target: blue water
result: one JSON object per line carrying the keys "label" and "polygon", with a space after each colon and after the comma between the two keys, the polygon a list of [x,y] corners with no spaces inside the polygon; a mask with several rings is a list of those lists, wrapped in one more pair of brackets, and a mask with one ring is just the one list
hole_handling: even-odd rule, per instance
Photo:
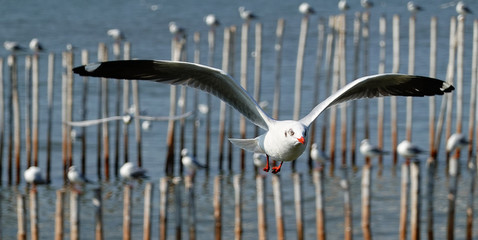
{"label": "blue water", "polygon": [[[61,53],[70,42],[76,49],[75,65],[80,63],[80,50],[87,49],[90,53],[90,61],[95,61],[98,42],[106,42],[111,50],[112,41],[105,33],[110,28],[121,28],[133,46],[132,58],[169,59],[171,35],[168,30],[168,22],[173,21],[186,28],[189,36],[197,31],[201,34],[201,63],[207,63],[207,27],[201,19],[206,15],[214,12],[223,25],[218,29],[215,66],[220,67],[223,26],[235,25],[239,27],[236,42],[239,42],[241,20],[236,7],[243,5],[255,12],[263,26],[263,45],[262,100],[272,101],[275,60],[274,48],[276,20],[283,17],[286,21],[283,53],[281,119],[292,118],[293,87],[300,17],[297,8],[301,1],[111,1],[24,1],[2,1],[0,41],[13,40],[26,47],[32,38],[39,38],[46,49],[56,55],[52,175],[52,185],[39,187],[40,211],[40,237],[47,239],[52,238],[55,191],[63,186],[61,154]],[[385,156],[383,175],[378,177],[377,167],[373,171],[372,232],[375,239],[396,239],[398,234],[400,183],[400,169],[393,170],[390,158]],[[438,16],[437,78],[444,79],[448,60],[449,20],[456,14],[453,7],[444,9],[435,1],[417,1],[425,10],[417,15],[416,74],[429,75],[429,24],[431,16]],[[391,27],[392,15],[397,14],[401,17],[400,49],[400,72],[407,73],[408,45],[408,15],[405,1],[375,1],[376,8],[371,9],[370,74],[378,72],[378,19],[383,13],[387,20],[387,50],[386,71],[391,71],[392,58]],[[91,189],[100,184],[103,188],[104,199],[105,239],[118,239],[122,232],[122,183],[113,177],[111,181],[88,186],[81,198],[81,239],[93,239]],[[212,239],[213,221],[212,199],[213,177],[217,175],[217,128],[212,129],[212,168],[207,176],[203,171],[198,174],[196,191],[198,239]],[[317,24],[319,17],[327,19],[331,15],[339,13],[335,1],[310,2],[319,14],[311,17],[305,60],[301,117],[313,107],[312,94],[317,37]],[[159,179],[164,176],[164,159],[166,155],[166,123],[154,123],[151,131],[143,132],[143,163],[156,186]],[[328,238],[333,239],[343,238],[343,199],[338,177],[327,176],[325,194]],[[15,186],[6,186],[6,169],[3,176],[0,228],[5,239],[13,239],[16,233],[16,193],[25,193],[25,183]],[[257,237],[255,185],[251,162],[247,162],[243,180],[243,199],[244,239],[253,239]],[[148,111],[148,115],[163,116],[168,113],[169,87],[148,83],[140,83],[141,108]],[[448,180],[444,175],[443,157],[441,153],[435,192],[435,236],[445,236]],[[297,161],[297,170],[303,174],[304,210],[306,237],[315,237],[314,191],[304,155]],[[281,173],[283,200],[287,239],[296,238],[290,164],[286,164]],[[40,54],[40,140],[39,165],[44,168],[46,153],[46,54]],[[414,100],[413,142],[428,146],[428,98]],[[232,176],[241,171],[235,170],[224,175],[223,237],[233,237],[233,201]],[[466,21],[464,84],[464,126],[467,126],[471,68],[472,28],[472,15]],[[459,183],[456,218],[456,239],[464,239],[465,209],[468,195],[469,175],[464,170]],[[354,217],[354,237],[360,239],[360,170],[350,174]],[[133,238],[142,237],[142,203],[143,183],[133,189]],[[96,127],[87,129],[88,147],[87,176],[96,182]],[[352,80],[353,53],[352,44],[353,11],[362,11],[358,1],[353,1],[348,16],[347,62],[348,80]],[[89,86],[88,119],[97,118],[97,96],[98,82],[91,78]],[[267,177],[268,225],[269,237],[275,238],[275,226],[270,177]],[[22,120],[24,116],[24,52],[19,54],[19,82]],[[405,99],[399,98],[399,140],[404,139]],[[158,236],[158,191],[155,187],[154,199],[153,236]],[[82,86],[78,77],[74,87],[75,101],[74,120],[79,118],[79,98]],[[371,100],[372,142],[377,142],[375,137],[376,100]],[[385,120],[385,146],[390,150],[389,115],[386,111]],[[170,216],[169,233],[173,234],[174,200],[171,196],[168,212]],[[133,139],[134,133],[130,128],[130,158],[135,159],[137,154]],[[213,126],[217,126],[219,101],[213,101]],[[79,164],[80,144],[74,143],[74,163]],[[249,62],[249,86],[253,85],[253,57]],[[188,59],[192,60],[193,42],[188,38]],[[204,116],[201,116],[200,139],[204,137]],[[470,8],[478,11],[478,2],[466,1]],[[198,154],[203,162],[204,147],[200,141]],[[236,59],[235,75],[239,76],[239,59]],[[25,155],[22,151],[22,170],[26,164]],[[322,87],[319,99],[323,99],[326,90]],[[8,53],[2,49],[0,54],[5,60]],[[247,137],[252,137],[253,131],[250,125]],[[186,139],[187,147],[191,147],[191,137]],[[239,151],[235,147],[234,153],[237,160]],[[239,162],[234,162],[234,168],[239,169]],[[422,234],[425,229],[423,212]],[[253,43],[251,39],[249,47],[252,53]],[[357,164],[362,165],[363,161],[360,156]],[[364,138],[360,129],[358,139]],[[187,204],[183,202],[183,215]],[[359,110],[359,120],[364,119]],[[191,131],[189,120],[187,131]],[[65,225],[68,234],[68,220]],[[326,71],[321,74],[323,80]],[[388,109],[388,98],[385,102]]]}

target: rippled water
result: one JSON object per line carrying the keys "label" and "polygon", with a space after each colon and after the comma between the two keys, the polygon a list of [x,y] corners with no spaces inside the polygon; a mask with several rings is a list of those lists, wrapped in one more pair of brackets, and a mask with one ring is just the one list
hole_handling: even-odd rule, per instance
{"label": "rippled water", "polygon": [[[238,5],[244,5],[260,16],[260,21],[263,25],[263,79],[261,99],[272,101],[275,60],[274,48],[276,20],[282,16],[286,21],[282,76],[282,103],[280,115],[282,119],[291,117],[293,93],[287,90],[293,87],[300,17],[296,9],[301,1],[255,1],[237,2],[208,0],[204,1],[81,1],[75,2],[53,1],[4,1],[0,9],[2,30],[0,34],[0,41],[11,40],[17,41],[25,47],[33,36],[39,38],[49,52],[56,52],[55,91],[52,174],[52,185],[38,187],[40,214],[40,237],[47,239],[52,237],[55,193],[63,184],[61,172],[61,68],[60,53],[68,42],[78,49],[89,49],[91,62],[95,60],[98,42],[112,43],[105,32],[111,28],[121,28],[133,46],[133,58],[170,59],[170,35],[167,24],[173,20],[185,27],[190,35],[197,30],[201,33],[201,61],[206,63],[207,51],[207,29],[201,17],[214,12],[225,26],[242,24],[237,12]],[[373,236],[377,239],[396,239],[398,234],[400,183],[400,171],[392,169],[391,159],[386,157],[381,177],[377,176],[378,168],[373,171],[372,226]],[[453,8],[441,9],[439,3],[430,0],[417,2],[426,9],[417,17],[417,49],[415,74],[428,75],[429,37],[429,18],[434,15],[438,17],[438,78],[444,79],[448,57],[449,20],[455,13]],[[81,237],[85,239],[93,238],[92,195],[91,189],[101,184],[105,199],[104,218],[106,226],[104,236],[109,239],[118,239],[122,232],[122,182],[113,177],[111,181],[88,186],[81,198]],[[391,21],[393,13],[401,16],[401,72],[407,72],[408,14],[405,7],[406,1],[382,2],[375,1],[376,7],[372,9],[370,51],[370,73],[375,73],[378,65],[378,18],[383,12],[388,20],[387,45],[387,71],[391,71]],[[213,178],[220,173],[217,169],[217,129],[213,128],[211,167],[209,174],[198,173],[196,193],[198,238],[203,239],[212,238],[213,222],[212,196]],[[144,132],[143,163],[149,170],[150,179],[156,186],[159,179],[164,176],[165,141],[166,123],[154,123],[151,131]],[[343,238],[343,199],[338,177],[326,176],[326,197],[327,233],[331,240]],[[1,226],[4,239],[13,239],[16,233],[16,193],[26,193],[24,182],[18,186],[6,186],[7,171],[3,169],[3,184],[1,188]],[[257,227],[255,181],[250,160],[243,177],[243,201],[244,239],[257,238]],[[317,36],[317,16],[312,16],[310,24],[304,71],[302,116],[313,107],[311,99],[313,82]],[[140,83],[141,107],[147,110],[149,115],[162,116],[167,114],[170,88],[150,83]],[[297,170],[303,174],[304,212],[306,238],[315,237],[314,191],[305,156],[297,161]],[[435,195],[435,228],[437,236],[445,236],[446,222],[448,179],[444,176],[443,157],[440,156]],[[283,200],[287,239],[295,239],[295,217],[293,201],[290,164],[286,164],[281,173]],[[233,162],[234,171],[224,173],[223,237],[233,237],[233,199],[232,176],[240,172],[238,162]],[[41,54],[40,59],[40,99],[40,138],[39,167],[45,167],[46,101],[46,54]],[[413,141],[428,146],[428,99],[415,99],[414,104],[414,128]],[[456,218],[457,239],[464,238],[465,220],[465,208],[468,195],[469,175],[464,169],[459,183]],[[471,59],[472,16],[466,21],[465,82],[464,91],[465,99],[464,126],[467,126]],[[360,172],[350,172],[354,219],[354,237],[361,238],[360,223]],[[142,237],[142,202],[143,184],[138,184],[133,189],[133,238]],[[87,134],[87,176],[96,182],[96,128],[89,128]],[[89,87],[88,119],[97,118],[97,95],[98,83],[91,79]],[[270,237],[274,237],[275,225],[270,177],[267,175],[268,231]],[[321,18],[338,13],[335,0],[320,4],[312,3]],[[19,81],[22,120],[24,116],[24,53],[19,54]],[[154,197],[153,236],[158,235],[159,194],[155,187]],[[399,120],[399,140],[404,138],[405,100],[399,98]],[[352,75],[352,37],[348,41],[347,65],[349,80]],[[170,215],[169,233],[173,234],[174,204],[171,197],[168,211]],[[82,87],[79,79],[74,83],[75,103],[78,102]],[[219,102],[213,101],[213,126],[217,126]],[[215,65],[220,67],[222,40],[218,40]],[[74,143],[74,162],[79,165],[80,144]],[[130,151],[132,160],[137,156],[135,145],[131,138]],[[375,101],[371,100],[371,120],[376,118]],[[385,130],[385,146],[390,146],[389,131]],[[353,15],[350,11],[348,24],[350,37]],[[199,156],[204,156],[204,145],[199,141]],[[360,10],[358,2],[351,3],[353,12]],[[468,1],[470,8],[478,10],[478,3]],[[385,117],[385,129],[389,128],[389,113]],[[74,111],[74,119],[79,118],[79,106]],[[26,163],[26,155],[22,152],[22,169]],[[250,80],[252,81],[253,58],[250,63]],[[189,49],[191,60],[193,47],[191,37]],[[5,58],[8,53],[0,49],[0,56]],[[374,119],[370,136],[375,136]],[[218,39],[222,38],[222,27],[217,33]],[[239,149],[234,149],[234,157],[238,158]],[[236,76],[238,76],[239,64],[236,60]],[[191,138],[187,137],[187,147],[191,146]],[[200,134],[204,134],[204,124],[201,124]],[[79,54],[76,54],[76,65],[80,62]],[[247,136],[252,136],[253,132],[250,126]],[[325,98],[323,88],[319,99]],[[357,164],[362,165],[363,161],[360,157]],[[188,134],[192,122],[188,121]],[[183,202],[183,215],[187,205]],[[156,11],[151,10],[153,5],[158,7]],[[68,222],[64,225],[68,233]],[[359,119],[363,118],[359,110]],[[130,128],[131,136],[135,133]]]}

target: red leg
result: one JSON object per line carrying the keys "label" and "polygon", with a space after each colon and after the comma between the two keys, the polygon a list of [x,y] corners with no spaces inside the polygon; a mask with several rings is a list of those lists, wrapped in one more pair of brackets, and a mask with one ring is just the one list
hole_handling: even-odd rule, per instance
{"label": "red leg", "polygon": [[266,173],[267,172],[270,170],[269,161],[269,157],[270,156],[266,155],[266,162],[267,160],[266,165],[263,169]]}
{"label": "red leg", "polygon": [[271,172],[275,174],[279,172],[283,163],[283,161],[280,161],[282,162],[278,165],[280,166],[273,167]]}

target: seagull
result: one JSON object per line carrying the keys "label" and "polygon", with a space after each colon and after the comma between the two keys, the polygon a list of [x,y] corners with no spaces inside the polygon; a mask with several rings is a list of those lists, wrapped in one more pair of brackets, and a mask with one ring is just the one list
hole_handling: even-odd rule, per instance
{"label": "seagull", "polygon": [[107,35],[111,37],[116,41],[121,41],[125,39],[125,37],[123,33],[120,29],[110,29],[107,31]]}
{"label": "seagull", "polygon": [[[202,90],[218,97],[241,113],[253,123],[267,132],[253,139],[228,139],[235,145],[248,151],[266,154],[268,163],[270,159],[282,162],[277,166],[272,168],[272,173],[278,173],[284,161],[288,162],[296,160],[304,151],[308,142],[308,130],[313,121],[325,110],[329,107],[346,101],[366,97],[370,98],[382,96],[423,96],[442,95],[447,92],[451,92],[454,88],[451,84],[437,79],[420,76],[397,74],[379,74],[360,78],[348,84],[327,98],[319,104],[309,113],[300,120],[277,120],[270,117],[257,103],[246,90],[241,87],[231,76],[218,69],[194,63],[176,61],[156,60],[123,60],[89,64],[73,68],[74,73],[85,76],[125,79],[147,80],[177,85],[183,85]],[[263,168],[266,172],[270,170],[269,163]]]}
{"label": "seagull", "polygon": [[361,0],[361,6],[366,9],[368,10],[369,9],[373,7],[374,5],[372,1],[368,0]]}
{"label": "seagull", "polygon": [[410,13],[414,15],[418,12],[423,10],[424,9],[420,6],[416,4],[412,1],[409,1],[407,4],[407,8]]}
{"label": "seagull", "polygon": [[122,119],[124,124],[128,125],[129,124],[132,122],[132,118],[133,118],[131,114],[127,114],[123,115]]}
{"label": "seagull", "polygon": [[253,156],[253,161],[254,165],[258,168],[263,168],[265,167],[267,163],[266,159],[266,155],[262,153],[254,153]]}
{"label": "seagull", "polygon": [[12,52],[24,50],[24,49],[21,45],[16,42],[12,41],[5,41],[4,44],[4,48],[9,51]]}
{"label": "seagull", "polygon": [[242,19],[246,21],[249,21],[257,18],[258,17],[249,10],[246,10],[244,6],[242,6],[238,8],[239,14]]}
{"label": "seagull", "polygon": [[179,26],[176,22],[172,21],[169,24],[169,29],[170,33],[174,35],[175,37],[179,37],[185,34],[185,29]]}
{"label": "seagull", "polygon": [[84,175],[80,173],[76,167],[77,166],[70,166],[67,175],[68,179],[71,184],[83,184],[91,182],[89,181]]}
{"label": "seagull", "polygon": [[181,151],[181,160],[182,164],[186,167],[191,174],[194,174],[195,170],[199,168],[205,168],[207,167],[200,163],[199,163],[195,157],[189,155],[189,153],[188,149],[184,148]]}
{"label": "seagull", "polygon": [[36,52],[40,52],[44,50],[43,46],[42,46],[37,38],[33,38],[30,42],[29,44],[29,48],[33,51]]}
{"label": "seagull", "polygon": [[369,139],[364,139],[361,141],[360,150],[361,154],[365,156],[366,157],[373,158],[382,155],[387,153],[379,148],[379,147],[371,145]]}
{"label": "seagull", "polygon": [[402,157],[407,158],[413,158],[420,154],[426,152],[417,146],[413,145],[410,141],[406,140],[403,140],[397,147],[397,151]]}
{"label": "seagull", "polygon": [[310,155],[311,159],[315,161],[318,165],[319,167],[324,165],[327,160],[328,162],[329,157],[322,151],[319,149],[317,143],[313,143],[311,146]]}
{"label": "seagull", "polygon": [[123,164],[123,165],[120,169],[120,176],[125,179],[127,180],[136,179],[148,178],[148,176],[146,174],[146,170],[137,166],[136,166],[131,162],[127,162]]}
{"label": "seagull", "polygon": [[446,150],[447,152],[451,152],[456,149],[460,149],[469,145],[470,143],[466,137],[463,134],[459,133],[454,133],[448,138],[446,146]]}
{"label": "seagull", "polygon": [[465,5],[463,1],[459,1],[456,6],[456,11],[458,14],[463,16],[467,14],[472,14],[472,13],[471,9],[467,8],[469,7]]}
{"label": "seagull", "polygon": [[304,2],[298,6],[300,7],[298,8],[300,13],[305,14],[303,15],[315,14],[315,10],[311,7],[309,3],[305,2]]}
{"label": "seagull", "polygon": [[221,24],[220,23],[219,21],[214,14],[210,14],[206,16],[205,15],[204,19],[203,19],[206,24],[210,27],[216,27]]}
{"label": "seagull", "polygon": [[347,11],[350,7],[346,0],[340,0],[338,3],[338,7],[340,11]]}
{"label": "seagull", "polygon": [[142,122],[142,126],[141,124],[143,130],[149,130],[151,127],[152,126],[151,121],[147,120],[146,120]]}
{"label": "seagull", "polygon": [[32,184],[42,184],[46,183],[46,182],[42,175],[41,170],[39,167],[35,166],[30,166],[29,168],[24,171],[24,178],[27,183]]}

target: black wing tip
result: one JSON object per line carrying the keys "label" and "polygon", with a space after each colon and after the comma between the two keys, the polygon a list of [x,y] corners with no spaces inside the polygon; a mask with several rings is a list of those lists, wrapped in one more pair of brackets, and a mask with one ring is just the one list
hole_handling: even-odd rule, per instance
{"label": "black wing tip", "polygon": [[81,76],[93,76],[94,72],[103,64],[101,63],[90,63],[90,64],[79,66],[72,69],[74,73],[78,74]]}
{"label": "black wing tip", "polygon": [[449,92],[453,92],[451,91],[455,90],[454,86],[446,82],[443,82],[442,86],[440,90],[445,93]]}

